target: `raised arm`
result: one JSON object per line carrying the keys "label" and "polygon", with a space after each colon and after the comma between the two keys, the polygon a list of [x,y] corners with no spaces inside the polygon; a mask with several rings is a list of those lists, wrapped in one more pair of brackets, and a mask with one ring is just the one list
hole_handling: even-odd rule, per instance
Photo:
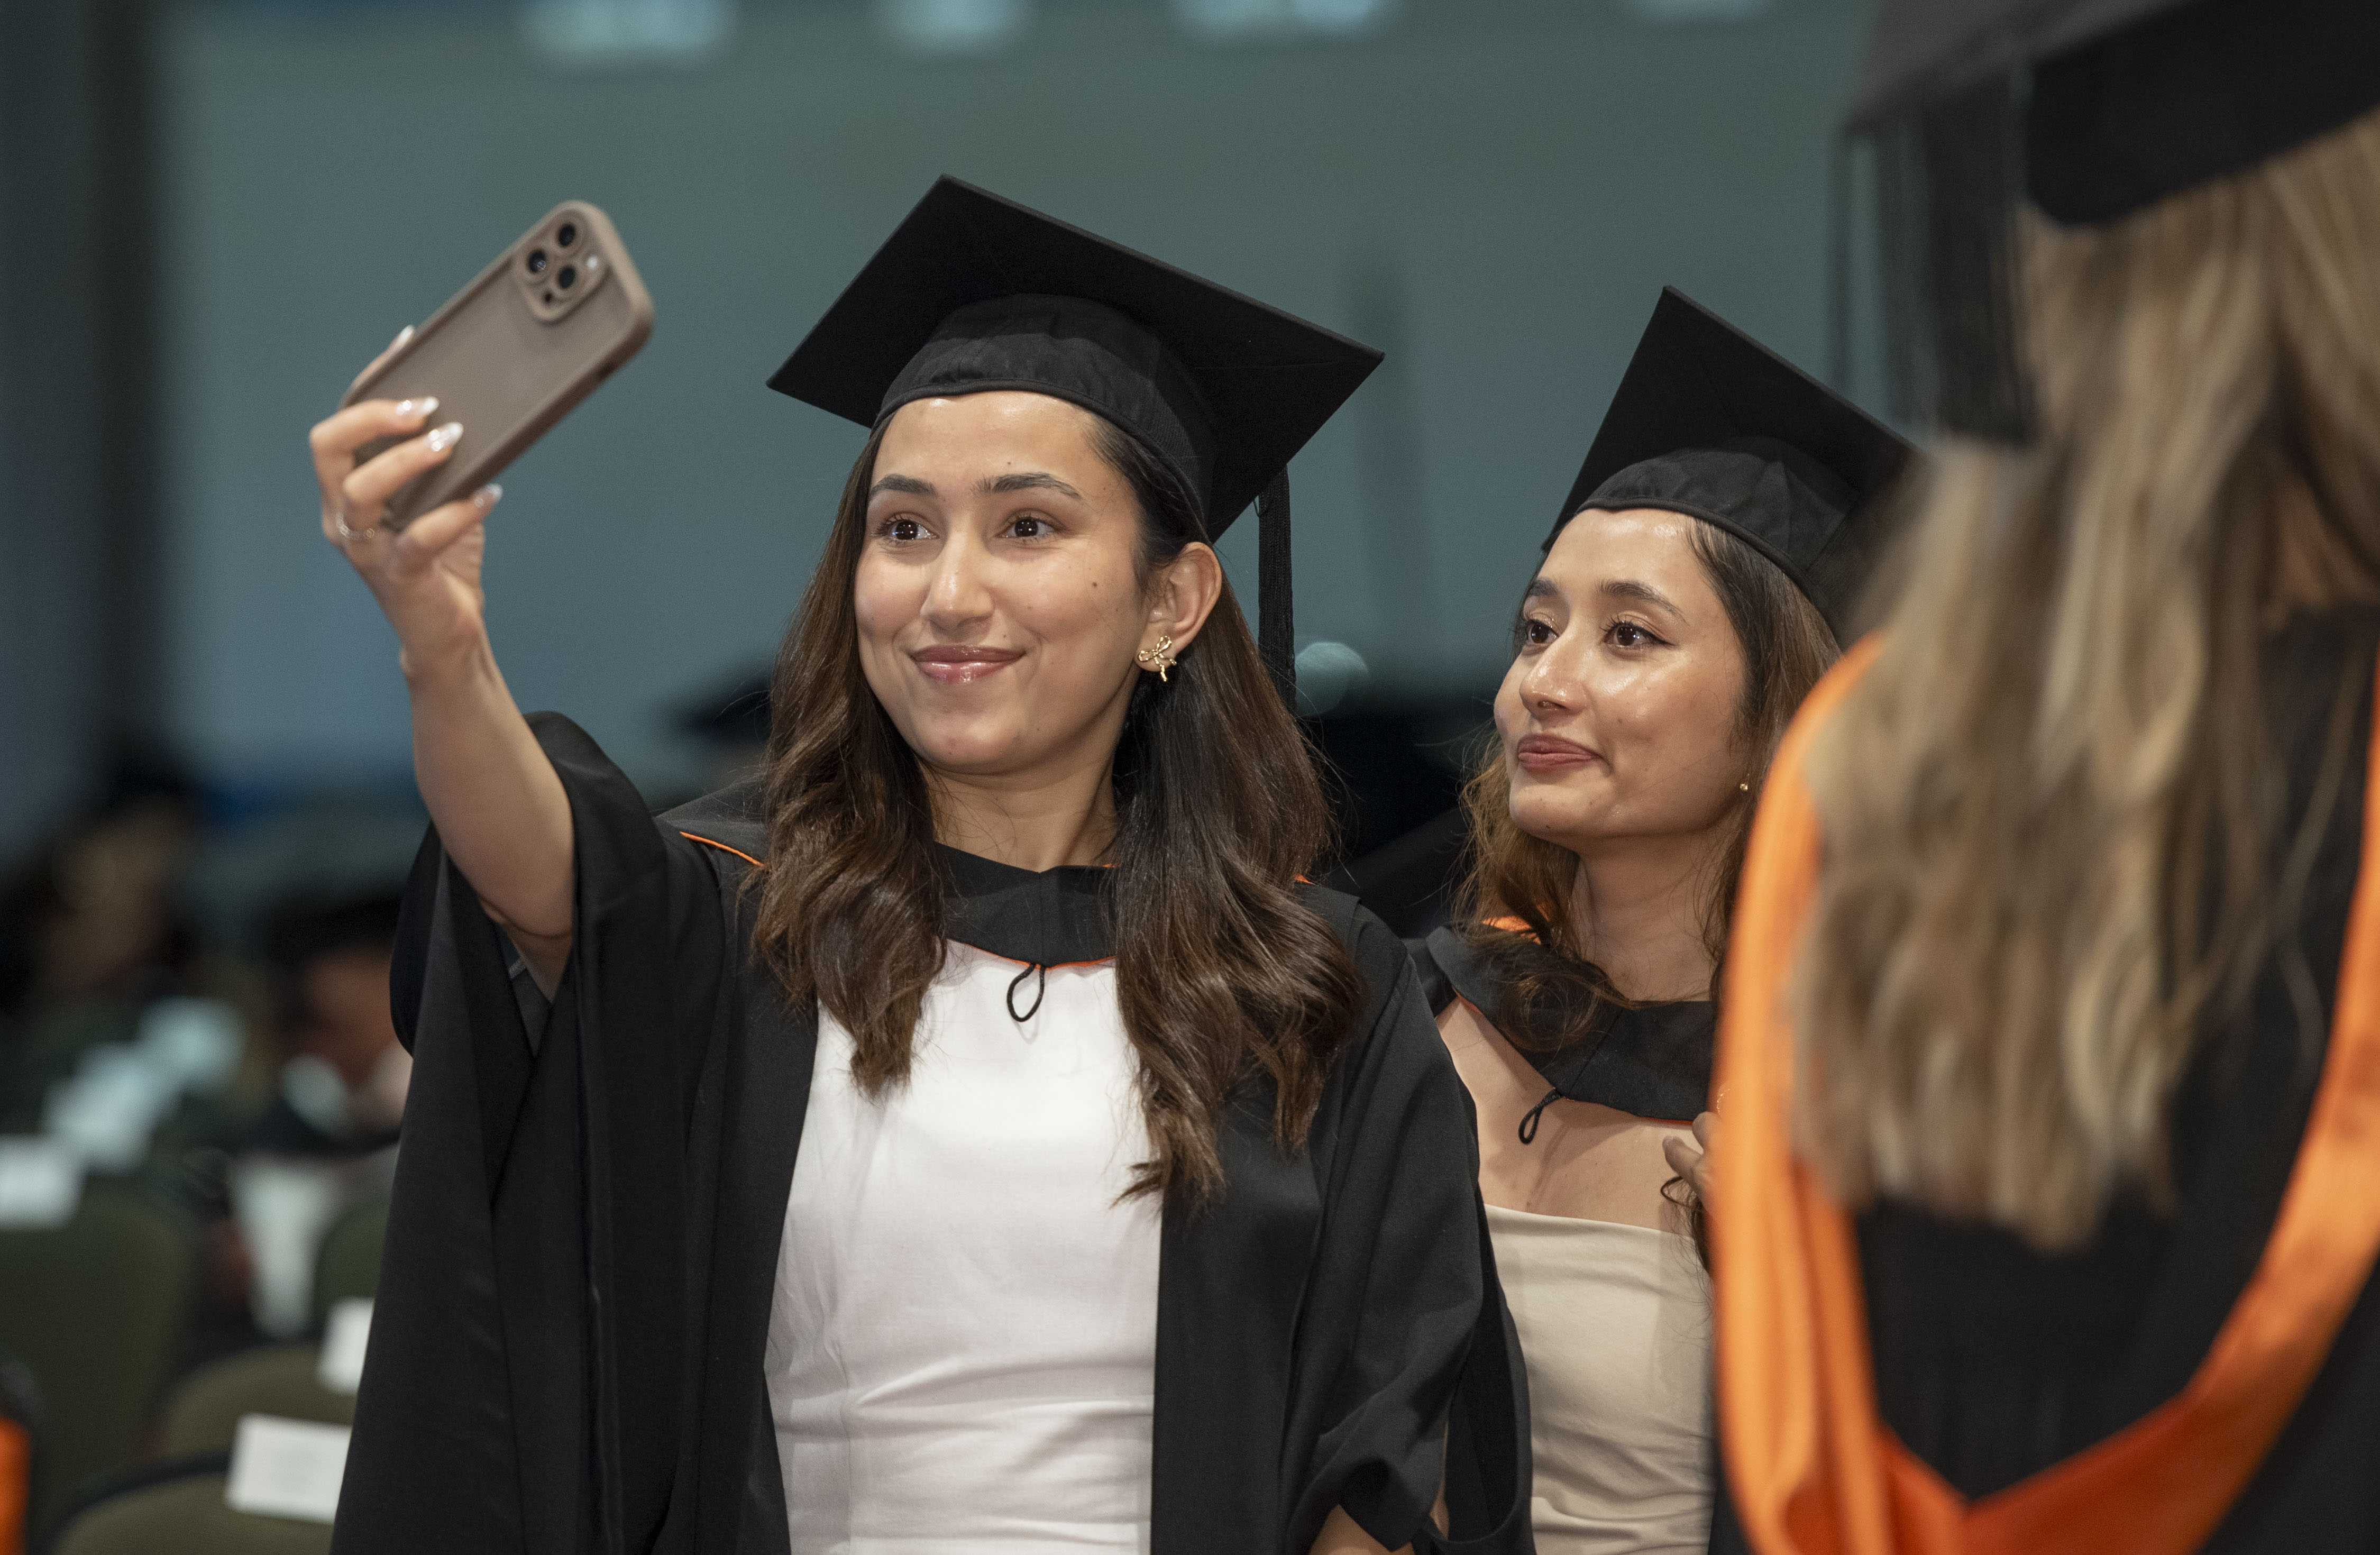
{"label": "raised arm", "polygon": [[[436,401],[370,400],[340,411],[313,427],[309,439],[322,495],[323,537],[345,552],[395,630],[411,701],[416,780],[445,850],[472,886],[483,908],[510,935],[541,988],[552,993],[567,955],[572,928],[574,830],[565,789],[502,680],[486,631],[480,577],[485,519],[501,493],[493,485],[425,514],[399,532],[381,527],[382,504],[414,477],[449,457],[460,428],[436,419]],[[358,466],[354,451],[390,435],[407,439]]]}

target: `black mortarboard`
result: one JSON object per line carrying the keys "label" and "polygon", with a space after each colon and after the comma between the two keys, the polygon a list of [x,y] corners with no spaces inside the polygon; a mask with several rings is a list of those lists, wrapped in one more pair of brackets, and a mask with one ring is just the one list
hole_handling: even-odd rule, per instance
{"label": "black mortarboard", "polygon": [[2112,220],[2204,180],[2237,172],[2342,125],[2380,102],[2380,6],[2367,0],[1888,0],[1878,15],[1852,119],[1854,131],[1873,129],[2030,65],[2023,132],[2027,190],[2047,214],[2070,225]]}
{"label": "black mortarboard", "polygon": [[1673,288],[1665,287],[1546,545],[1583,509],[1658,508],[1685,513],[1719,526],[1746,541],[1782,570],[1821,612],[1840,641],[1847,641],[1852,610],[1882,548],[1880,496],[1899,475],[1914,451],[1889,428]]}
{"label": "black mortarboard", "polygon": [[[2207,180],[2240,172],[2350,121],[2380,102],[2380,6],[2372,0],[1883,0],[1847,128],[1874,140],[1888,359],[1897,413],[1947,430],[2021,444],[2033,437],[2032,385],[2022,363],[2022,307],[2016,215],[2026,197],[2053,220],[2074,226],[2115,221]],[[1844,186],[1838,182],[1835,318],[1838,360],[1847,360],[1849,275]]]}
{"label": "black mortarboard", "polygon": [[1008,388],[1047,393],[1095,411],[1139,438],[1180,472],[1201,506],[1210,541],[1252,502],[1264,495],[1259,633],[1277,677],[1288,673],[1289,637],[1285,465],[1379,363],[1378,351],[947,176],[935,183],[770,381],[770,387],[870,428],[913,399]]}

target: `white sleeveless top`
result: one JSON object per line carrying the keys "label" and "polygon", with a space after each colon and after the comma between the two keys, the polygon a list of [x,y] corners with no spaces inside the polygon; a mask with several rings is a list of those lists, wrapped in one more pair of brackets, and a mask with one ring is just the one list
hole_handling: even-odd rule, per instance
{"label": "white sleeveless top", "polygon": [[1534,1468],[1532,1519],[1539,1555],[1619,1555],[1658,1551],[1698,1555],[1706,1549],[1712,1512],[1713,1427],[1710,1291],[1691,1239],[1642,1227],[1529,1213],[1491,1206],[1487,1210],[1499,1272],[1513,1317],[1527,1372]]}
{"label": "white sleeveless top", "polygon": [[[822,1013],[815,1072],[787,1210],[765,1366],[795,1555],[1046,1555],[1148,1551],[1160,1211],[1148,1197],[1117,1201],[1149,1148],[1135,1094],[1136,1066],[1119,1014],[1112,962],[1050,969],[1038,1013],[1019,1024],[1005,1002],[1020,965],[953,942],[917,1027],[911,1081],[871,1102],[853,1088],[849,1031]],[[1016,1007],[1031,1008],[1034,980],[1027,977]]]}

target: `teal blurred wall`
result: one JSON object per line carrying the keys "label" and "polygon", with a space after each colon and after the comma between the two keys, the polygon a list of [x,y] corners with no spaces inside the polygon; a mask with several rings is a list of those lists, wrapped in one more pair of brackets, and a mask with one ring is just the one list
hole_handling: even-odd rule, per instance
{"label": "teal blurred wall", "polygon": [[[164,699],[170,733],[212,782],[236,785],[382,776],[405,769],[408,737],[392,638],[342,560],[320,541],[302,436],[362,363],[560,198],[591,199],[616,219],[657,301],[657,330],[644,355],[506,476],[487,570],[494,643],[521,704],[570,711],[650,787],[693,779],[668,713],[698,689],[766,659],[808,577],[861,431],[764,390],[762,381],[935,174],[952,172],[1393,350],[1392,362],[1295,463],[1299,636],[1355,646],[1383,687],[1488,690],[1500,672],[1505,618],[1659,285],[1675,283],[1814,370],[1823,366],[1827,156],[1871,0],[1779,0],[1744,19],[1662,24],[1620,0],[1410,0],[1368,35],[1220,46],[1188,37],[1159,0],[1046,0],[1024,36],[989,58],[924,59],[898,49],[856,0],[748,6],[715,63],[569,73],[536,62],[509,7],[395,4],[320,10],[188,3],[165,15],[161,56]],[[1253,523],[1224,547],[1253,605]]]}

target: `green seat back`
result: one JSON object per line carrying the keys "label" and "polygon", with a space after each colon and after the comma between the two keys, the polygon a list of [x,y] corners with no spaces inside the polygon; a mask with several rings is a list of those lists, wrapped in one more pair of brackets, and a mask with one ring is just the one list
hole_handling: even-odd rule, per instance
{"label": "green seat back", "polygon": [[389,1210],[389,1199],[382,1195],[359,1203],[343,1214],[327,1233],[319,1253],[313,1299],[316,1323],[319,1328],[333,1304],[346,1298],[372,1298],[376,1291]]}
{"label": "green seat back", "polygon": [[330,1525],[235,1512],[225,1503],[225,1476],[201,1473],[125,1492],[93,1503],[73,1518],[51,1548],[48,1555],[328,1555],[332,1533]]}
{"label": "green seat back", "polygon": [[0,1351],[22,1359],[38,1389],[41,1413],[30,1523],[39,1534],[84,1485],[132,1464],[142,1444],[142,1434],[182,1349],[194,1275],[195,1242],[188,1224],[140,1192],[119,1183],[91,1183],[72,1221],[53,1230],[0,1230]]}
{"label": "green seat back", "polygon": [[324,1389],[316,1377],[321,1347],[310,1342],[264,1346],[231,1356],[194,1370],[176,1385],[166,1402],[158,1452],[164,1458],[231,1450],[240,1416],[252,1413],[345,1426],[353,1424],[356,1398]]}

